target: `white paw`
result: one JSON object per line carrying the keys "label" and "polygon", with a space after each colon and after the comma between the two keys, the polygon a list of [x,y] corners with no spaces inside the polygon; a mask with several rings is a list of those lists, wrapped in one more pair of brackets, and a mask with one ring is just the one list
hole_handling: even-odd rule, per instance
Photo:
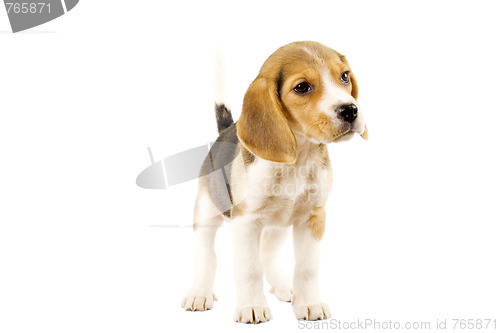
{"label": "white paw", "polygon": [[313,304],[309,305],[303,304],[294,304],[293,306],[296,317],[299,320],[308,320],[310,321],[327,319],[331,317],[330,311],[328,305],[321,303]]}
{"label": "white paw", "polygon": [[291,302],[291,301],[293,297],[293,288],[289,287],[279,288],[274,288],[274,287],[270,289],[270,293],[274,293],[279,300],[285,302]]}
{"label": "white paw", "polygon": [[213,293],[203,294],[196,294],[190,292],[182,301],[181,305],[185,310],[190,311],[203,311],[212,309],[214,305],[214,301],[218,301],[216,297]]}
{"label": "white paw", "polygon": [[266,322],[272,319],[270,309],[266,306],[246,306],[242,307],[237,307],[234,316],[235,322],[256,324]]}

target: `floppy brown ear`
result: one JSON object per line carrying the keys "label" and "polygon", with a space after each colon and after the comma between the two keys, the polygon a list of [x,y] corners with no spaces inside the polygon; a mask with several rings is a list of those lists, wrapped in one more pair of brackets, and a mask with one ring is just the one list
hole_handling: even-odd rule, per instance
{"label": "floppy brown ear", "polygon": [[[351,74],[350,78],[352,87],[351,92],[352,97],[357,100],[358,96],[358,86],[357,81],[354,75]],[[366,124],[364,126],[364,132],[361,134],[360,135],[364,140],[368,140],[368,130]]]}
{"label": "floppy brown ear", "polygon": [[368,140],[369,136],[369,134],[366,124],[364,126],[364,132],[361,134],[360,135],[364,140]]}
{"label": "floppy brown ear", "polygon": [[250,86],[247,91],[244,98],[242,112],[240,117],[236,124],[238,137],[245,147],[255,155],[259,157],[270,161],[290,164],[295,162],[297,158],[297,146],[296,139],[289,126],[284,113],[284,108],[278,94],[276,81],[262,77],[258,77]]}

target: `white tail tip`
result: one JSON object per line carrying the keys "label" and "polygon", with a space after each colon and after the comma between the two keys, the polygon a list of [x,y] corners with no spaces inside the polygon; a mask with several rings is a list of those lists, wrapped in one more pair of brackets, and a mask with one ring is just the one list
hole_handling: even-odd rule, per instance
{"label": "white tail tip", "polygon": [[226,71],[224,57],[222,47],[218,46],[215,51],[214,56],[214,96],[216,104],[223,104],[229,108],[227,90]]}

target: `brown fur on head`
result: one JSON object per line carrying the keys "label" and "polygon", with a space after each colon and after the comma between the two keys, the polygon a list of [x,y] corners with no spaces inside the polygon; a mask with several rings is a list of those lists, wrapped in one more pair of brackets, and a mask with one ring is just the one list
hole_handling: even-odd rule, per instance
{"label": "brown fur on head", "polygon": [[[357,105],[358,87],[357,82],[344,56],[333,50],[317,42],[296,42],[281,47],[266,60],[258,75],[245,94],[241,116],[237,123],[237,130],[240,141],[254,154],[266,160],[284,163],[294,163],[297,158],[297,144],[294,132],[302,134],[313,142],[326,143],[348,139],[355,131],[367,139],[367,132],[360,112],[354,122],[349,123],[339,118],[336,108],[347,103]],[[341,81],[343,73],[348,73],[348,83]],[[296,87],[304,88],[304,84],[309,87],[304,93]]]}

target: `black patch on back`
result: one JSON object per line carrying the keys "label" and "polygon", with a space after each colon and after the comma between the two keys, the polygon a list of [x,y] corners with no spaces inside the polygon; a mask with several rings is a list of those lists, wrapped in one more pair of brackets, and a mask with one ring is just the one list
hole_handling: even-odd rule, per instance
{"label": "black patch on back", "polygon": [[233,202],[231,188],[231,182],[232,162],[239,153],[240,149],[238,143],[239,141],[236,132],[236,126],[234,122],[228,127],[221,131],[219,136],[216,141],[212,146],[208,154],[203,163],[200,173],[200,177],[207,176],[202,179],[206,182],[211,199],[214,204],[225,215],[229,217]]}

